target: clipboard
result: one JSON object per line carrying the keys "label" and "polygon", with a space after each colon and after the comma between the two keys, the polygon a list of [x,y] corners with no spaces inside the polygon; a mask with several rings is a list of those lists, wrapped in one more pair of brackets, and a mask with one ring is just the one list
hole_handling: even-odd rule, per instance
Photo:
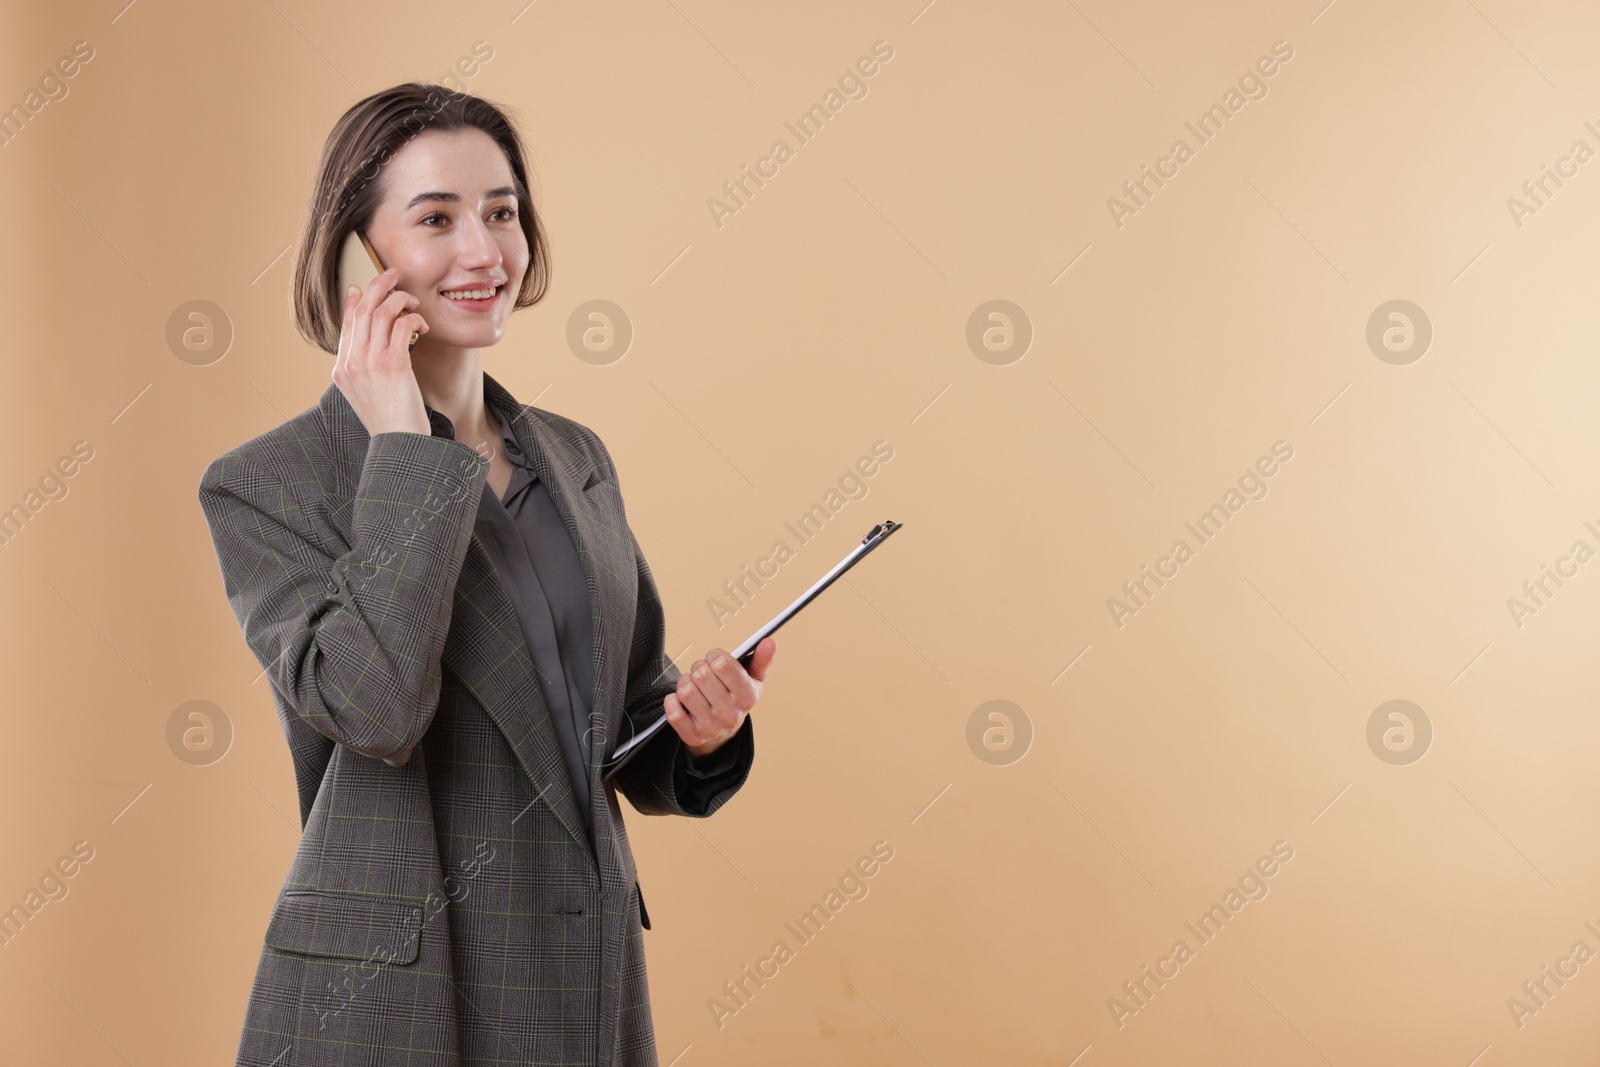
{"label": "clipboard", "polygon": [[[806,591],[734,650],[733,657],[747,669],[757,646],[790,619],[867,554],[884,542],[888,536],[905,525],[889,519],[874,526],[846,556]],[[602,780],[608,780],[638,753],[644,744],[669,723],[663,712],[658,718],[618,747],[602,765]],[[624,714],[623,721],[632,721]]]}

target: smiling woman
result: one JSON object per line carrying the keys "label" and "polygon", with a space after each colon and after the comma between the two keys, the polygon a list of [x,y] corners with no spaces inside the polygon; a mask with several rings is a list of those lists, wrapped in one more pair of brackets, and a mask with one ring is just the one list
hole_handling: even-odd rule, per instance
{"label": "smiling woman", "polygon": [[[555,1063],[641,1067],[657,1063],[642,936],[649,923],[617,792],[642,814],[708,817],[744,784],[753,762],[753,709],[776,648],[769,637],[746,667],[714,648],[682,675],[665,651],[665,615],[651,572],[628,524],[615,465],[601,438],[577,420],[522,404],[482,367],[513,311],[539,302],[549,286],[548,258],[517,131],[495,104],[412,82],[359,101],[337,122],[324,150],[294,279],[295,320],[305,337],[333,356],[332,381],[317,405],[212,461],[198,492],[235,620],[268,678],[293,759],[304,834],[266,930],[238,1051],[239,1065]],[[358,231],[387,268],[361,288],[338,289],[342,245]],[[633,736],[664,710],[670,725],[609,779],[599,772],[618,739]],[[315,991],[339,987],[354,972],[360,987],[333,1002]],[[477,869],[469,895],[450,891],[468,865]]]}
{"label": "smiling woman", "polygon": [[[385,261],[412,285],[417,284],[408,266],[439,270],[414,258],[429,255],[412,237],[419,229],[447,235],[453,221],[457,240],[462,236],[459,215],[464,208],[480,209],[497,223],[484,236],[521,259],[520,285],[499,318],[501,327],[511,311],[539,303],[549,289],[550,269],[546,239],[531,199],[520,138],[507,116],[489,102],[439,86],[413,83],[381,93],[346,112],[329,135],[319,166],[319,179],[297,258],[293,287],[297,326],[310,343],[337,355],[345,294],[338,292],[338,249],[352,230],[364,231]],[[503,178],[477,190],[472,204],[451,179],[452,173],[481,171]],[[460,270],[462,283],[505,282],[505,270],[475,278]],[[386,195],[397,186],[407,187],[403,202]],[[398,254],[408,255],[410,263],[397,262]]]}

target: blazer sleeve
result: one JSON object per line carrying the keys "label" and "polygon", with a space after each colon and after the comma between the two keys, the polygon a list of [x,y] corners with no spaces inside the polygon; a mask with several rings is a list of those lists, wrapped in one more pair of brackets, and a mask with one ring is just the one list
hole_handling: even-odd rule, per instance
{"label": "blazer sleeve", "polygon": [[[754,760],[753,716],[747,715],[738,732],[708,757],[696,760],[670,725],[662,727],[614,777],[617,787],[640,814],[708,817],[726,802],[744,785]],[[636,614],[631,645],[623,713],[632,722],[619,733],[628,738],[660,716],[665,695],[675,691],[681,673],[665,651],[665,619],[659,593],[648,564],[630,527],[627,532],[634,551],[638,586]],[[614,466],[604,445],[591,431],[590,435],[621,493]],[[701,772],[697,775],[688,774],[691,767]]]}
{"label": "blazer sleeve", "polygon": [[212,535],[228,601],[249,646],[294,714],[324,736],[363,755],[402,766],[425,733],[437,709],[441,685],[440,659],[450,624],[455,587],[470,539],[489,463],[473,449],[448,438],[396,430],[371,437],[352,503],[350,550],[336,557],[320,545],[288,487],[245,454],[235,450],[211,462],[202,479],[198,496]]}

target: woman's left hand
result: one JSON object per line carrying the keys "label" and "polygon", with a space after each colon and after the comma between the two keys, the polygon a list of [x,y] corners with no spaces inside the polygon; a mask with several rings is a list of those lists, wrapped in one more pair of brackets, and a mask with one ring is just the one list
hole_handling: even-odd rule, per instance
{"label": "woman's left hand", "polygon": [[740,729],[746,716],[758,700],[776,651],[775,639],[767,636],[755,647],[748,672],[730,653],[715,647],[679,678],[676,691],[664,697],[663,707],[668,721],[694,756],[705,756],[716,750]]}

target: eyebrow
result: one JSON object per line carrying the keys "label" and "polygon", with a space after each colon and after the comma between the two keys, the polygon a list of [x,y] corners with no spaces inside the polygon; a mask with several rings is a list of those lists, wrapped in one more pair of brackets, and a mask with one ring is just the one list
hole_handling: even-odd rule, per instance
{"label": "eyebrow", "polygon": [[[421,192],[413,197],[407,205],[407,209],[427,201],[462,202],[462,197],[455,192],[439,191]],[[484,199],[495,199],[509,196],[516,197],[516,191],[513,187],[502,186],[487,191]]]}

